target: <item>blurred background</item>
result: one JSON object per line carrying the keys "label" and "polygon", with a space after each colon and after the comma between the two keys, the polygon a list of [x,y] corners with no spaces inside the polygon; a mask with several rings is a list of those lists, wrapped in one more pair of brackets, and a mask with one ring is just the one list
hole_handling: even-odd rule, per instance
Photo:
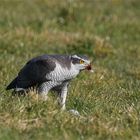
{"label": "blurred background", "polygon": [[[96,138],[108,138],[117,136],[120,138],[129,136],[127,132],[131,131],[130,138],[134,135],[139,138],[138,130],[140,105],[138,103],[140,100],[140,88],[140,25],[140,0],[0,0],[0,91],[5,94],[1,98],[1,106],[0,113],[5,115],[12,113],[14,117],[9,116],[13,120],[21,120],[25,117],[16,116],[14,110],[11,111],[5,108],[13,107],[13,102],[9,102],[9,98],[5,98],[6,93],[4,89],[7,84],[13,79],[17,73],[26,62],[33,57],[44,54],[52,54],[56,53],[63,54],[84,54],[90,57],[96,70],[94,75],[83,73],[74,82],[69,96],[68,107],[70,108],[74,106],[84,114],[85,112],[91,115],[96,114],[94,118],[98,122],[98,128],[94,127],[94,135],[92,132],[93,127],[88,126],[89,129],[82,135],[83,131],[79,120],[77,123],[78,128],[74,131],[74,138],[85,138],[86,136],[90,139],[92,134]],[[119,116],[115,115],[126,111],[126,114],[132,113],[127,123],[125,113]],[[111,121],[111,111],[116,110],[114,114],[113,124],[107,123]],[[73,122],[70,128],[71,135],[73,135],[73,128],[76,129]],[[0,117],[0,124],[7,125]],[[8,123],[8,127],[12,128],[14,124]],[[124,130],[129,124],[133,126],[128,129]],[[9,103],[6,107],[3,99]],[[62,132],[62,134],[70,136],[66,132]],[[81,97],[81,92],[87,96]],[[117,119],[123,120],[120,122],[116,122]],[[53,122],[49,120],[48,124],[52,124]],[[83,129],[87,125],[82,124]],[[53,120],[55,125],[58,123]],[[17,107],[15,111],[19,112]],[[107,113],[105,117],[98,117],[103,116]],[[23,106],[22,102],[19,106]],[[60,117],[57,121],[61,121]],[[1,132],[5,132],[3,128]],[[5,138],[6,134],[5,135],[1,138]],[[16,127],[19,125],[15,123]],[[103,131],[100,130],[104,127]],[[125,123],[120,123],[124,121]]]}

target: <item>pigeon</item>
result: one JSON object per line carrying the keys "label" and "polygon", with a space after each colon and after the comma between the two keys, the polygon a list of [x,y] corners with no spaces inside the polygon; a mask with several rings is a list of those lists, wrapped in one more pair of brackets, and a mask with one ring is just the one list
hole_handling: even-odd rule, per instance
{"label": "pigeon", "polygon": [[15,89],[13,90],[17,92],[22,91],[26,91],[32,88],[33,87],[37,87],[37,92],[43,99],[47,99],[47,95],[50,90],[54,91],[58,93],[58,101],[61,106],[61,109],[64,110],[65,108],[66,99],[68,90],[68,86],[71,80],[75,78],[81,71],[85,70],[92,71],[91,62],[87,56],[83,55],[65,55],[55,54],[49,55],[45,55],[39,56],[32,59],[26,63],[24,67],[20,70],[16,78],[7,86],[6,90]]}

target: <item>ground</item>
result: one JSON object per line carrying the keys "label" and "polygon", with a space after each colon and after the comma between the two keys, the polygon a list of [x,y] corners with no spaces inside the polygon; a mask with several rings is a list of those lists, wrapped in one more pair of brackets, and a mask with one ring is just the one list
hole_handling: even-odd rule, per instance
{"label": "ground", "polygon": [[[138,0],[89,0],[40,0],[2,0],[0,3],[0,140],[26,140],[30,139],[37,140],[44,140],[49,139],[56,140],[60,140],[64,139],[69,140],[118,140],[140,140],[140,20],[139,16],[140,10],[140,1]],[[22,97],[15,97],[11,96],[12,91],[5,91],[6,85],[15,77],[22,66],[31,58],[39,55],[48,53],[71,54],[85,54],[89,56],[95,71],[94,73],[83,72],[72,82],[70,87],[66,105],[68,109],[77,109],[80,113],[82,117],[77,117],[70,114],[66,111],[61,113],[56,101],[56,97],[53,93],[49,93],[49,100],[46,102],[39,100],[32,90],[29,95]]]}

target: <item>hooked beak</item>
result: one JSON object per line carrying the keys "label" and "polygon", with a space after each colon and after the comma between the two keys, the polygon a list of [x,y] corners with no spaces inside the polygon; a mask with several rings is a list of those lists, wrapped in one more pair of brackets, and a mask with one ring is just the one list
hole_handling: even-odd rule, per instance
{"label": "hooked beak", "polygon": [[93,72],[91,64],[89,64],[86,68],[88,71]]}

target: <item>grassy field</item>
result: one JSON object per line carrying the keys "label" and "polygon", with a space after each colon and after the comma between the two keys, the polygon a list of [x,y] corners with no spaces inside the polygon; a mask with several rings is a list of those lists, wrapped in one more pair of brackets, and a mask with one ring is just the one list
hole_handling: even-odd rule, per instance
{"label": "grassy field", "polygon": [[[140,10],[140,0],[50,0],[0,0],[0,140],[27,140],[31,139],[36,140],[63,140],[61,139],[70,140],[140,140],[140,20],[139,16]],[[95,73],[82,72],[75,80],[73,80],[69,89],[69,94],[67,100],[67,109],[77,109],[80,113],[82,117],[77,117],[70,114],[66,111],[61,113],[56,101],[56,97],[50,93],[48,102],[44,102],[35,98],[35,95],[30,94],[25,97],[11,97],[11,91],[5,91],[6,85],[12,80],[23,65],[31,58],[43,54],[52,54],[50,53],[69,54],[87,54],[91,59],[95,69]]]}

